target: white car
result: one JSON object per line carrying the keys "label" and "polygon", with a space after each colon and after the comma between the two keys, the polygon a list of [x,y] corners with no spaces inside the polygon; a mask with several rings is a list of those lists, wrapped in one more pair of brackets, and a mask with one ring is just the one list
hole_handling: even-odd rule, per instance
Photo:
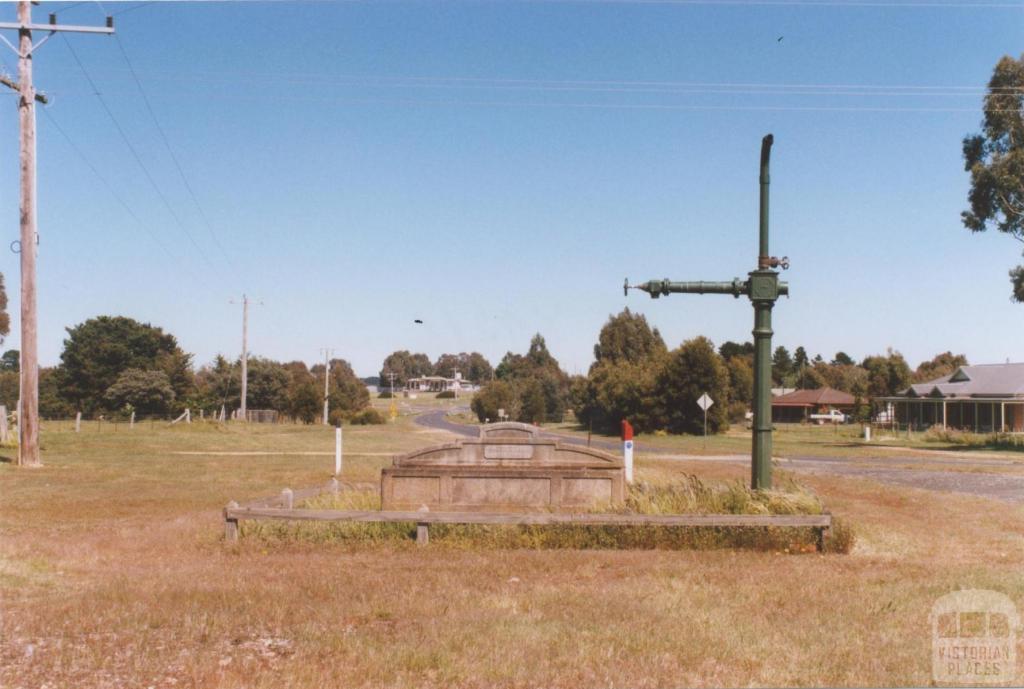
{"label": "white car", "polygon": [[823,414],[810,414],[809,419],[816,422],[820,425],[826,422],[830,422],[836,424],[846,423],[847,419],[847,415],[837,410],[832,409],[828,412]]}

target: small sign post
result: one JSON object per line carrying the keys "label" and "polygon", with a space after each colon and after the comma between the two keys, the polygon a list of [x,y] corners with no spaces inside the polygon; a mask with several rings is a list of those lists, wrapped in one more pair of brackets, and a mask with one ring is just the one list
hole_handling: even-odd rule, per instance
{"label": "small sign post", "polygon": [[704,413],[704,446],[706,449],[707,425],[707,410],[715,403],[705,392],[697,401],[698,406],[700,406]]}
{"label": "small sign post", "polygon": [[335,430],[335,470],[334,475],[337,477],[341,475],[342,469],[342,429],[340,425]]}
{"label": "small sign post", "polygon": [[624,459],[625,479],[628,484],[633,483],[633,465],[634,467],[633,456],[634,452],[633,429],[628,420],[622,419],[622,432]]}

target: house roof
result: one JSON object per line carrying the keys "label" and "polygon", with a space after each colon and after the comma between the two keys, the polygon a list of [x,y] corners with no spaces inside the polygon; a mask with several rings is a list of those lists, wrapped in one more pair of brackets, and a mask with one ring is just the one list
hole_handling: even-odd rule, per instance
{"label": "house roof", "polygon": [[900,392],[898,396],[911,398],[930,397],[961,398],[994,397],[1024,397],[1024,363],[1006,363],[962,366],[951,374],[928,382],[915,384]]}
{"label": "house roof", "polygon": [[772,399],[772,406],[791,407],[834,406],[852,406],[855,402],[854,396],[831,388],[826,387],[818,389],[798,390]]}

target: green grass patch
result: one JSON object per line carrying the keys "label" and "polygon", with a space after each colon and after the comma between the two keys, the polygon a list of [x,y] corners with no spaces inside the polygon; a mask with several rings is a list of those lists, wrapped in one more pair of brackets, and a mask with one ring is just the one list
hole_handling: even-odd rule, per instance
{"label": "green grass patch", "polygon": [[930,443],[940,443],[950,445],[957,449],[973,449],[1024,452],[1024,435],[1005,433],[975,433],[951,429],[931,428],[923,434],[922,441]]}

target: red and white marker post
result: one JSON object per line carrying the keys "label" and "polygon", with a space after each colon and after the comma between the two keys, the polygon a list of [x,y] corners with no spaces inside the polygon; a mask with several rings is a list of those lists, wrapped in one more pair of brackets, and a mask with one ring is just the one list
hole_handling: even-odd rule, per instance
{"label": "red and white marker post", "polygon": [[632,427],[628,420],[622,419],[622,434],[625,472],[625,478],[627,483],[632,483],[634,472],[633,470],[634,464],[633,460],[634,446],[633,436],[634,432]]}

